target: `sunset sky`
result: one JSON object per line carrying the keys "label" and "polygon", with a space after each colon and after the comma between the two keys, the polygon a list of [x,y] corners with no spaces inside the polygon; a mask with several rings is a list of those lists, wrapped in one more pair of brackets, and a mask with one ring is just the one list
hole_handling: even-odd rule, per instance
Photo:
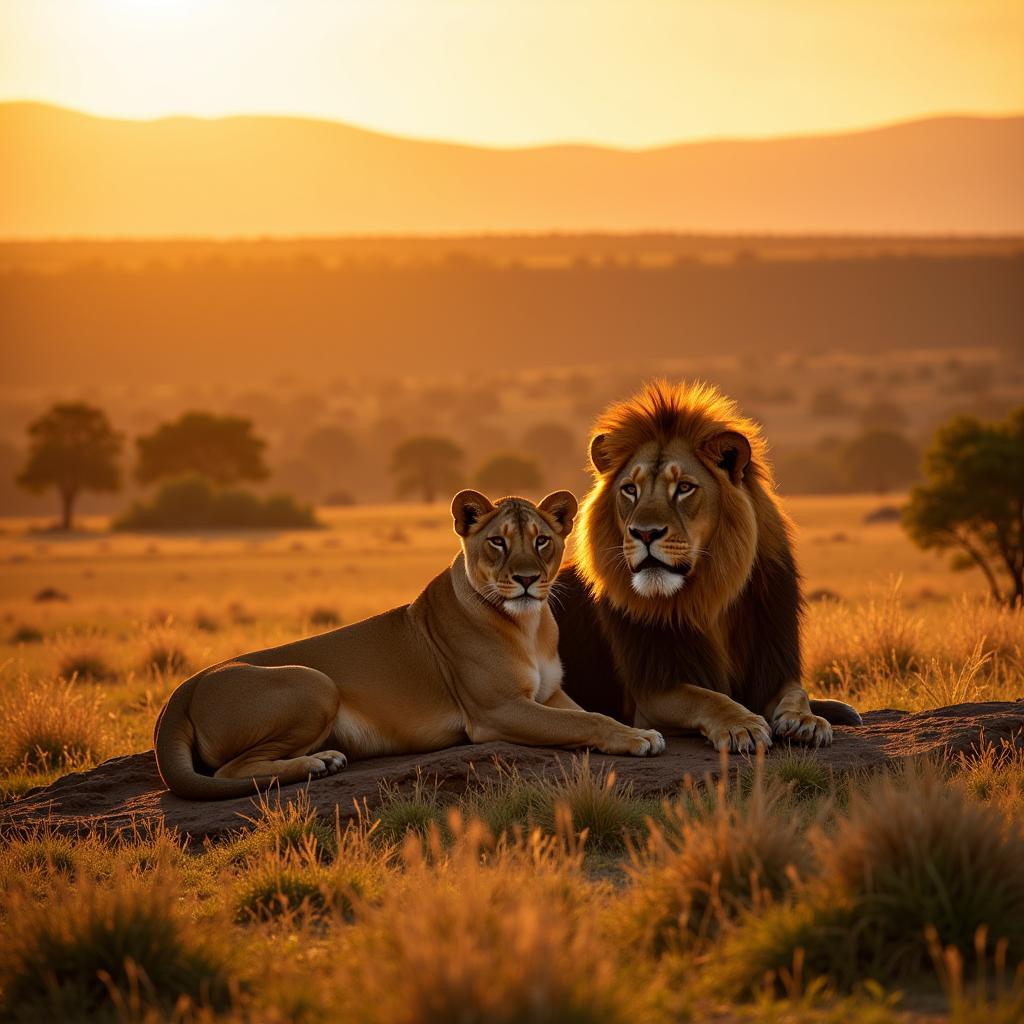
{"label": "sunset sky", "polygon": [[635,147],[692,138],[826,132],[948,112],[1001,113],[1024,110],[1024,2],[1015,0],[431,0],[0,0],[0,99],[37,99],[110,116],[148,118],[172,114],[288,113],[342,120],[389,133],[500,145],[573,140]]}

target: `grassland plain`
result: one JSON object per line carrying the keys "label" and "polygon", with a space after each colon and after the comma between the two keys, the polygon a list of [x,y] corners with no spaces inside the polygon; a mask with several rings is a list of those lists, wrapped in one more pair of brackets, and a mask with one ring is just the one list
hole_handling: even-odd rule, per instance
{"label": "grassland plain", "polygon": [[[453,801],[425,786],[410,796],[394,792],[352,829],[314,818],[297,788],[291,808],[257,814],[253,829],[196,853],[162,830],[102,843],[97,837],[7,833],[0,844],[4,940],[0,954],[0,1018],[315,1021],[329,1015],[361,1021],[884,1021],[917,1018],[1007,1023],[1024,1018],[1024,756],[989,746],[971,757],[916,766],[876,778],[836,780],[808,755],[775,753],[727,785],[694,787],[673,805],[640,800],[615,782],[585,773],[543,786],[512,774],[500,784]],[[274,534],[110,535],[98,519],[69,539],[8,519],[0,536],[0,790],[5,798],[111,755],[147,748],[160,703],[190,667],[360,618],[411,598],[457,549],[444,507],[398,506],[326,511],[324,530]],[[969,700],[1024,696],[1024,618],[984,602],[982,583],[911,547],[895,521],[865,522],[882,502],[872,496],[790,500],[810,602],[805,633],[808,688],[849,698],[860,707],[921,709]]]}

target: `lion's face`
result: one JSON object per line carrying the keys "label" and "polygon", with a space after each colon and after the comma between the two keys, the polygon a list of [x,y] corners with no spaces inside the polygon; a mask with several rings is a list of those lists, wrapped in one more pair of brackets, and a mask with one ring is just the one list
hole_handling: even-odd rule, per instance
{"label": "lion's face", "polygon": [[683,588],[688,577],[699,571],[698,566],[719,515],[720,492],[718,480],[697,458],[682,441],[675,441],[663,448],[653,442],[643,446],[625,464],[614,482],[616,516],[622,533],[622,548],[625,565],[631,574],[630,586],[641,597],[670,596]]}
{"label": "lion's face", "polygon": [[467,575],[473,588],[486,600],[514,616],[539,611],[547,599],[562,562],[565,540],[570,533],[577,508],[576,498],[568,491],[554,492],[537,505],[523,498],[504,498],[493,504],[479,492],[465,489],[454,497],[452,507],[456,533],[461,537]]}

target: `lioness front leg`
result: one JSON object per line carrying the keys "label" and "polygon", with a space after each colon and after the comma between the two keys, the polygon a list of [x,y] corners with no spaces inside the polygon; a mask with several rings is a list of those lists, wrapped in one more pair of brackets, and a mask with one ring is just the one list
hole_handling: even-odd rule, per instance
{"label": "lioness front leg", "polygon": [[542,705],[525,698],[515,700],[488,714],[485,721],[473,724],[468,731],[472,742],[484,742],[494,740],[541,746],[588,747],[605,753],[644,756],[661,754],[665,748],[664,738],[655,730],[642,730],[626,726],[607,716],[582,710],[565,694],[565,699],[571,706]]}
{"label": "lioness front leg", "polygon": [[831,745],[833,738],[832,726],[826,719],[813,713],[806,693],[802,688],[794,686],[783,692],[774,707],[769,712],[775,736],[815,747]]}
{"label": "lioness front leg", "polygon": [[753,753],[759,744],[767,749],[772,745],[771,730],[765,718],[750,711],[724,694],[689,684],[684,684],[673,690],[657,694],[641,695],[637,697],[638,716],[648,723],[666,731],[698,730],[715,749],[743,753]]}

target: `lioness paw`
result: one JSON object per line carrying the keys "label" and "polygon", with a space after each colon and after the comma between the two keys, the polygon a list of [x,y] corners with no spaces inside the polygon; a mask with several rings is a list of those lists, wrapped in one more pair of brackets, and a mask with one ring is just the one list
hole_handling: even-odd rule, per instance
{"label": "lioness paw", "polygon": [[655,730],[639,730],[635,730],[636,738],[630,748],[629,753],[635,756],[655,756],[664,752],[666,744],[662,734]]}
{"label": "lioness paw", "polygon": [[321,777],[338,773],[347,766],[347,758],[343,753],[333,750],[325,750],[311,756],[311,761],[320,766],[311,768],[311,774],[317,777]]}
{"label": "lioness paw", "polygon": [[766,749],[770,748],[772,744],[771,731],[767,722],[762,716],[751,714],[733,722],[717,726],[707,731],[706,736],[708,741],[716,750],[740,753],[754,753],[759,745]]}
{"label": "lioness paw", "polygon": [[777,737],[801,744],[818,747],[831,745],[833,737],[832,725],[823,718],[808,712],[782,712],[773,720],[773,732]]}

